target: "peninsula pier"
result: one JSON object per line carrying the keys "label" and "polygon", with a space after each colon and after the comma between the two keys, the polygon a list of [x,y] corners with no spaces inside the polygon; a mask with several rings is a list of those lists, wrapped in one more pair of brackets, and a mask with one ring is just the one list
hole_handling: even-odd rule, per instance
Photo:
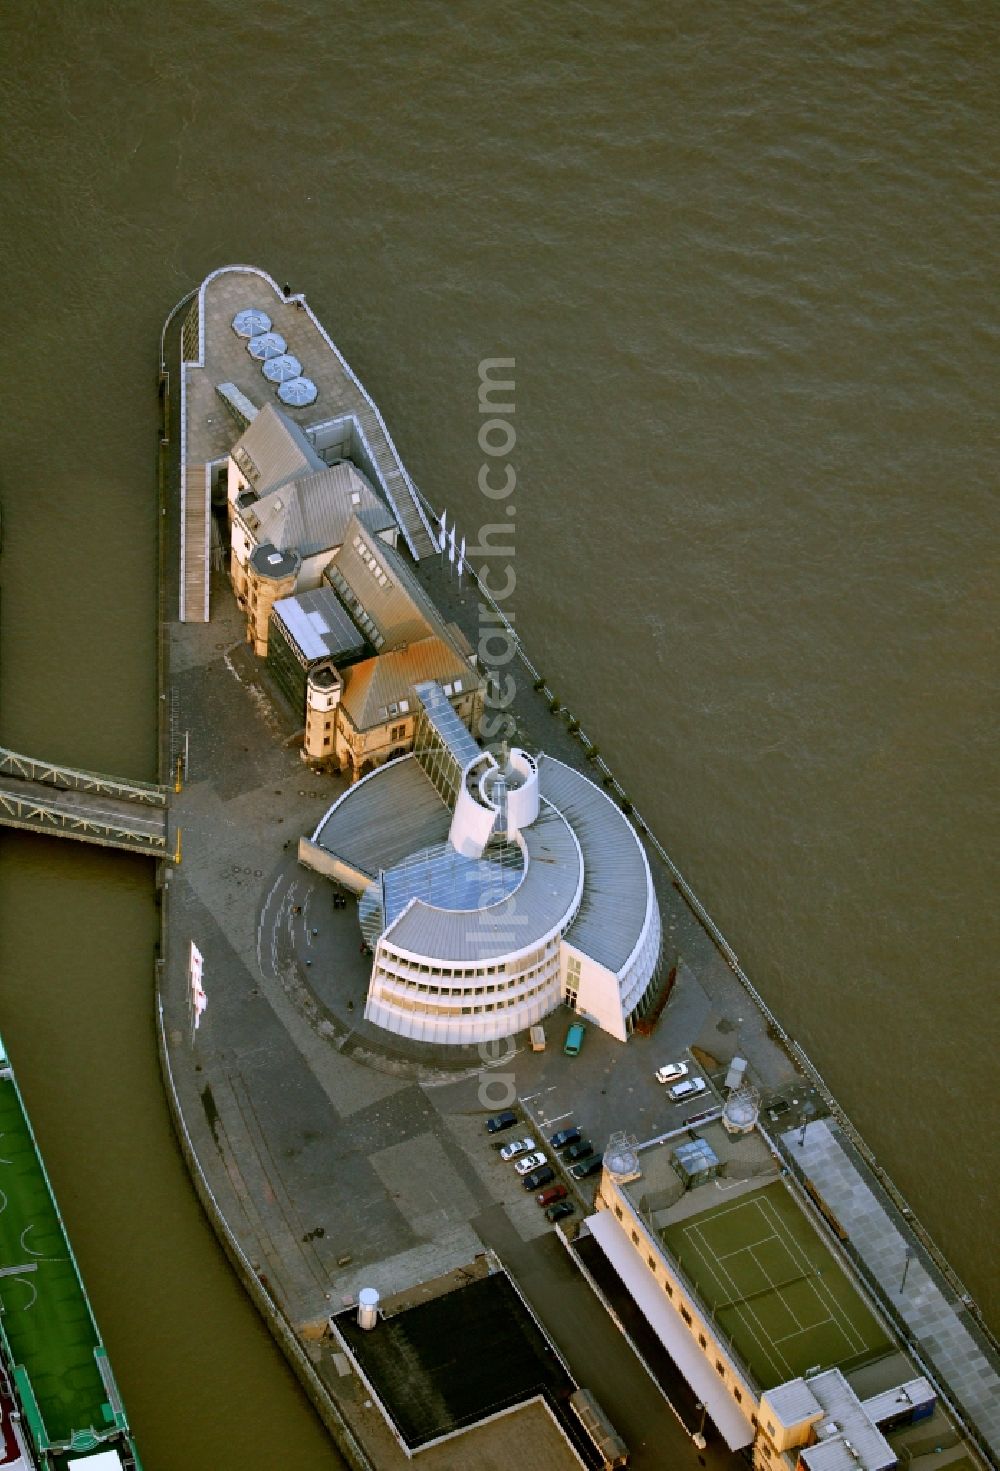
{"label": "peninsula pier", "polygon": [[[161,363],[160,780],[172,781],[184,741],[185,779],[169,806],[185,837],[184,863],[161,865],[157,1009],[166,1094],[193,1183],[230,1260],[352,1467],[471,1471],[522,1462],[554,1470],[627,1464],[606,1448],[624,1441],[635,1470],[752,1464],[770,1471],[972,1471],[1000,1453],[1000,1355],[970,1301],[799,1048],[776,1021],[657,839],[524,653],[509,745],[484,749],[481,717],[492,678],[475,654],[480,603],[489,598],[470,566],[464,586],[439,520],[407,474],[380,413],[303,297],[254,267],[217,269],[174,310],[188,309]],[[176,374],[180,432],[171,438]]]}

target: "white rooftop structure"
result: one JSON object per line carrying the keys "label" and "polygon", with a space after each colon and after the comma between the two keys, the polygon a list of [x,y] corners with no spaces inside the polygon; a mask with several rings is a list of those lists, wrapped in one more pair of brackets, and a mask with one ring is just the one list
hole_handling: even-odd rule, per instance
{"label": "white rooftop structure", "polygon": [[[831,1369],[809,1378],[808,1389],[820,1407],[822,1416],[813,1427],[817,1442],[800,1450],[799,1459],[809,1471],[886,1471],[897,1464],[897,1456],[883,1434],[872,1421],[858,1397],[839,1369]],[[773,1404],[773,1390],[767,1398]]]}

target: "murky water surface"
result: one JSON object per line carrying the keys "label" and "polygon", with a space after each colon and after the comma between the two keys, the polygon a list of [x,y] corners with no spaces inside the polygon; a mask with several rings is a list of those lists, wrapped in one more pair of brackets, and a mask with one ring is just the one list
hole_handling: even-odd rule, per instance
{"label": "murky water surface", "polygon": [[[996,585],[987,532],[995,469],[996,311],[990,285],[996,204],[995,8],[970,2],[875,8],[865,4],[407,6],[57,3],[4,11],[2,502],[1,738],[7,744],[125,774],[154,774],[155,376],[159,325],[174,300],[216,264],[249,260],[304,290],[382,407],[417,480],[473,534],[491,514],[476,490],[479,359],[505,353],[517,358],[516,614],[529,648],[612,760],[644,813],[691,877],[772,1005],[806,1047],[971,1286],[994,1312],[1000,1302],[983,1219],[995,1191],[996,1144],[977,1121],[997,1079],[992,964],[989,605]],[[151,1009],[151,875],[140,862],[9,834],[0,839],[0,1015],[151,1471],[334,1465],[316,1421],[218,1255],[173,1148],[155,1064]]]}

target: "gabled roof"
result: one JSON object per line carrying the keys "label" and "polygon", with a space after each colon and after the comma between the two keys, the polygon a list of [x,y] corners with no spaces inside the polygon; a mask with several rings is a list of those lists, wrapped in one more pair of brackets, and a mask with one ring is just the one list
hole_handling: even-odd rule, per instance
{"label": "gabled roof", "polygon": [[307,556],[340,546],[352,521],[356,519],[374,535],[395,526],[395,518],[375,493],[361,472],[350,462],[344,461],[303,477],[297,477],[269,492],[242,513],[259,542],[269,542],[281,549],[293,548]]}
{"label": "gabled roof", "polygon": [[356,728],[362,730],[383,724],[389,718],[388,707],[405,699],[409,701],[409,715],[415,715],[420,709],[414,687],[426,680],[451,683],[457,678],[462,680],[465,690],[478,687],[480,679],[460,651],[444,639],[431,635],[398,649],[383,649],[378,655],[341,670],[344,688],[341,704]]}
{"label": "gabled roof", "polygon": [[300,427],[272,405],[265,404],[230,452],[240,470],[258,495],[266,494],[295,477],[324,469],[324,463]]}
{"label": "gabled roof", "polygon": [[[447,624],[397,552],[377,538],[359,518],[357,525],[348,526],[343,544],[333,560],[328,576],[335,570],[347,584],[382,636],[385,648],[399,647],[433,635],[467,654],[468,646],[463,638],[457,638],[455,628]],[[330,577],[336,587],[337,577]]]}

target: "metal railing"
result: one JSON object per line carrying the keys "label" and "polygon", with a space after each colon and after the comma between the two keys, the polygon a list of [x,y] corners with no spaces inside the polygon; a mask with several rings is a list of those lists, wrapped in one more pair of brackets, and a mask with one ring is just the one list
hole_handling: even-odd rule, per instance
{"label": "metal railing", "polygon": [[0,774],[68,790],[82,791],[148,806],[166,807],[167,795],[164,788],[152,783],[124,780],[89,771],[44,761],[0,747]]}
{"label": "metal railing", "polygon": [[0,824],[17,828],[92,842],[98,845],[143,852],[159,857],[165,855],[167,844],[166,821],[160,831],[140,828],[94,815],[87,815],[86,809],[65,807],[43,802],[33,797],[22,797],[0,788]]}

